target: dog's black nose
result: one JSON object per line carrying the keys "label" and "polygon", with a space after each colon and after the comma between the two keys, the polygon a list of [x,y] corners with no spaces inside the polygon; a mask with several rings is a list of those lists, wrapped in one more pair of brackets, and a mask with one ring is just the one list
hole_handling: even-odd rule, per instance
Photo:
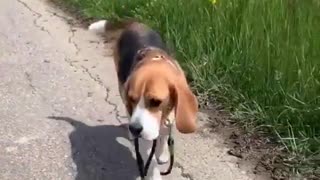
{"label": "dog's black nose", "polygon": [[133,136],[138,137],[139,137],[143,129],[143,128],[140,123],[133,123],[129,125],[129,129]]}

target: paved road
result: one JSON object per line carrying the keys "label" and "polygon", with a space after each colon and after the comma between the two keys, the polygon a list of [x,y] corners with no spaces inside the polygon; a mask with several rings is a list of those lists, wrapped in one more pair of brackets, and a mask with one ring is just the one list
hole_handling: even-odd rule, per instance
{"label": "paved road", "polygon": [[[126,122],[123,109],[117,90],[117,83],[110,51],[106,50],[109,44],[105,44],[97,37],[74,23],[69,23],[74,20],[41,0],[0,0],[0,7],[0,173],[0,180],[25,180],[34,179],[45,180],[50,179],[73,180],[133,180],[137,178],[137,174],[132,147],[126,137],[126,132],[120,125]],[[255,177],[237,167],[237,158],[226,155],[227,148],[222,144],[223,140],[213,134],[206,134],[204,128],[201,133],[185,136],[177,135],[177,163],[171,176],[164,178],[174,180],[237,180],[253,179]],[[201,114],[200,120],[205,123],[205,115]]]}

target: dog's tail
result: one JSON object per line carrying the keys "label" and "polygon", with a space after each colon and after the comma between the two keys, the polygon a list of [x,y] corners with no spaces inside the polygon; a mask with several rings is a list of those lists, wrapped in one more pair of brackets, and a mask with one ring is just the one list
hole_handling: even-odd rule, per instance
{"label": "dog's tail", "polygon": [[114,21],[100,20],[93,23],[89,25],[88,30],[99,34],[102,34],[108,31],[112,30],[123,29],[135,22],[137,21],[132,19],[128,19],[126,20],[118,21]]}
{"label": "dog's tail", "polygon": [[104,33],[106,30],[106,26],[108,23],[108,21],[106,20],[100,20],[98,21],[97,21],[89,25],[88,30],[96,33]]}

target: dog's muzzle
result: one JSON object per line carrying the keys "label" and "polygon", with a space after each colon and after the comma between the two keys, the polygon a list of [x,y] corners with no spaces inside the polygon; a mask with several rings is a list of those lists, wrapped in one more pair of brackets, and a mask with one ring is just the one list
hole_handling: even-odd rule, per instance
{"label": "dog's muzzle", "polygon": [[143,132],[143,128],[141,124],[139,123],[133,123],[129,125],[129,130],[134,137],[140,137],[141,135],[142,130]]}

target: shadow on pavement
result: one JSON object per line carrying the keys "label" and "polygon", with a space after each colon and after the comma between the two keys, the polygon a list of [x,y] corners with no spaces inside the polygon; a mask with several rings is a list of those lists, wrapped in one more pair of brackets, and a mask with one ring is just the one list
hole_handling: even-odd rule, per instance
{"label": "shadow on pavement", "polygon": [[76,180],[136,180],[138,176],[138,173],[135,160],[131,151],[125,146],[119,143],[116,138],[127,138],[127,134],[124,128],[120,126],[109,125],[95,126],[89,126],[80,121],[67,117],[62,117],[50,116],[49,119],[59,120],[67,122],[72,125],[75,129],[69,136],[71,144],[73,160],[77,167],[77,175],[75,179]]}

